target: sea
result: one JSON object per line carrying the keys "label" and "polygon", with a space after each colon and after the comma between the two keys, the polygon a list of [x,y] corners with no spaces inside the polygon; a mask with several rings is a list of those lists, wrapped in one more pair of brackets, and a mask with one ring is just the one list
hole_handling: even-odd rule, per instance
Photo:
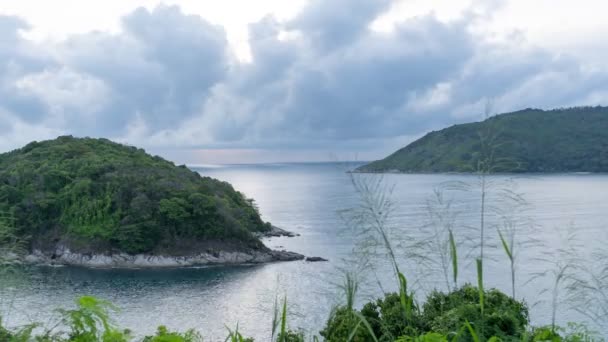
{"label": "sea", "polygon": [[[396,290],[398,285],[387,246],[394,252],[396,262],[421,306],[430,290],[444,291],[454,284],[452,263],[446,264],[446,228],[452,229],[457,245],[459,270],[456,284],[477,283],[475,261],[480,255],[480,230],[482,181],[479,176],[460,174],[358,174],[348,172],[362,164],[357,162],[329,162],[325,163],[284,163],[240,165],[197,165],[190,168],[202,175],[228,182],[255,202],[263,219],[300,236],[263,239],[267,246],[325,258],[327,262],[281,262],[257,265],[171,269],[90,269],[74,267],[32,267],[22,271],[3,275],[0,306],[3,323],[10,327],[36,322],[53,327],[59,320],[58,308],[73,308],[78,296],[91,295],[111,302],[118,309],[111,314],[114,324],[131,330],[136,338],[153,333],[160,324],[177,331],[196,329],[209,341],[223,341],[229,328],[261,341],[270,340],[274,307],[286,300],[288,311],[288,326],[312,336],[324,327],[333,308],[345,303],[344,280],[346,274],[358,280],[357,306]],[[553,311],[558,324],[574,321],[587,322],[592,329],[608,336],[608,327],[592,323],[588,317],[589,307],[572,302],[572,298],[588,298],[565,288],[573,284],[562,281],[556,288],[555,279],[560,270],[584,280],[587,270],[596,268],[608,240],[608,174],[518,174],[489,176],[485,178],[483,279],[486,288],[496,288],[512,296],[511,263],[500,239],[499,230],[514,252],[515,297],[528,303],[532,324],[550,325]],[[390,246],[383,242],[382,233],[388,238]],[[557,300],[552,300],[557,289]]]}

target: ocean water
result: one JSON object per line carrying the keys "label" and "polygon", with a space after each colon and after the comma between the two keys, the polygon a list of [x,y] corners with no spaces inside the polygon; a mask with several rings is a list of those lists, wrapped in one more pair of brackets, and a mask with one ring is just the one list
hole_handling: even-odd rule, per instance
{"label": "ocean water", "polygon": [[[327,258],[329,263],[289,262],[250,266],[152,270],[93,270],[70,267],[36,267],[22,275],[6,278],[12,287],[3,291],[0,302],[4,323],[13,326],[36,321],[51,325],[57,320],[56,307],[70,308],[79,295],[93,295],[110,301],[121,309],[112,316],[120,326],[131,329],[136,336],[153,333],[158,325],[163,324],[174,330],[198,329],[209,341],[223,341],[227,327],[236,328],[259,341],[269,340],[274,299],[287,297],[290,327],[316,334],[324,324],[332,307],[342,301],[340,286],[344,270],[357,270],[362,283],[358,302],[363,302],[395,288],[395,282],[386,261],[376,260],[373,265],[364,265],[360,258],[361,250],[356,247],[363,237],[348,229],[343,211],[358,207],[361,198],[354,190],[348,170],[357,165],[346,163],[311,163],[305,164],[221,165],[192,168],[197,172],[229,182],[237,189],[256,200],[263,218],[282,228],[301,234],[293,238],[275,238],[264,240],[268,246]],[[492,182],[510,181],[510,188],[522,193],[527,202],[523,216],[533,220],[535,228],[521,229],[520,239],[536,238],[544,241],[545,246],[522,246],[519,251],[517,296],[530,304],[533,324],[550,323],[550,294],[541,292],[551,284],[551,278],[539,278],[527,284],[533,273],[551,270],[551,264],[540,260],[556,250],[563,235],[573,231],[582,246],[580,254],[584,258],[607,242],[608,202],[608,175],[580,174],[557,175],[495,176]],[[397,247],[401,268],[422,300],[430,289],[445,287],[442,272],[421,272],[417,263],[406,257],[408,244],[420,238],[419,228],[427,222],[426,203],[433,194],[434,187],[446,182],[476,183],[477,178],[469,175],[428,175],[391,174],[382,176],[382,183],[392,187],[393,210],[389,223],[390,230],[404,244]],[[458,212],[454,231],[462,242],[460,283],[476,281],[472,257],[466,257],[479,221],[479,198],[477,192],[452,191],[450,195]],[[487,260],[485,264],[486,287],[496,287],[508,293],[511,289],[508,263],[496,237],[496,229],[490,221],[488,231]],[[562,323],[583,318],[563,303],[558,312],[558,321]],[[503,202],[490,200],[491,205],[500,208]],[[550,260],[557,261],[555,255],[549,255]],[[596,329],[608,332],[606,326]]]}

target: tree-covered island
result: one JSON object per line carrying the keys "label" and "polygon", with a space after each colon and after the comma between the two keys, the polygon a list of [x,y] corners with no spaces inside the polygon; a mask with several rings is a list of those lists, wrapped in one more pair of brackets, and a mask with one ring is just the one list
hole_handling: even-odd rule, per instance
{"label": "tree-covered island", "polygon": [[32,142],[21,148],[0,155],[0,209],[7,224],[13,227],[16,236],[25,241],[29,261],[96,266],[172,266],[202,264],[224,264],[303,259],[300,254],[269,250],[258,238],[275,230],[269,223],[263,221],[253,201],[234,189],[229,183],[202,176],[184,166],[178,166],[158,156],[151,156],[141,149],[116,143],[106,139],[80,138],[63,136],[53,140]]}

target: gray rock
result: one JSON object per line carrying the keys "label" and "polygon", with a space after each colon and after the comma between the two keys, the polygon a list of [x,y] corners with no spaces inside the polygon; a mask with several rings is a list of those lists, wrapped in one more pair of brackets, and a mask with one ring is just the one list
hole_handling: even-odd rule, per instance
{"label": "gray rock", "polygon": [[282,237],[280,236],[293,237],[300,236],[300,234],[294,233],[275,226],[273,225],[269,231],[257,234],[261,237]]}
{"label": "gray rock", "polygon": [[173,256],[142,254],[131,255],[124,253],[86,254],[76,253],[65,247],[59,247],[52,253],[45,253],[39,250],[35,250],[24,258],[25,262],[33,264],[64,265],[81,266],[95,268],[153,268],[221,265],[258,264],[279,261],[287,261],[304,260],[304,256],[294,252],[270,250],[229,251],[221,251],[214,253],[203,253],[187,256]]}
{"label": "gray rock", "polygon": [[328,261],[327,259],[320,257],[307,257],[306,256],[305,261],[310,262],[324,262]]}

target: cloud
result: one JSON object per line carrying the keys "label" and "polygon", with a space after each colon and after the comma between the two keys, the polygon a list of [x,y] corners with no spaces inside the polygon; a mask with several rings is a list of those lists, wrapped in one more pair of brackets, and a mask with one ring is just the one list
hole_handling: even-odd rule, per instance
{"label": "cloud", "polygon": [[6,53],[6,47],[11,47],[15,45],[19,42],[18,30],[22,29],[26,29],[29,27],[26,22],[19,18],[15,16],[2,16],[0,19],[0,32],[2,39],[0,41],[3,47],[3,52]]}
{"label": "cloud", "polygon": [[201,104],[208,95],[212,86],[224,79],[230,62],[225,34],[222,28],[209,24],[198,16],[184,15],[177,6],[161,6],[151,11],[140,8],[122,19],[123,31],[118,34],[93,33],[81,35],[72,38],[59,47],[59,54],[62,61],[79,71],[100,79],[111,87],[114,97],[104,112],[107,124],[102,134],[116,134],[140,115],[152,130],[178,126],[182,121],[200,110]]}
{"label": "cloud", "polygon": [[310,45],[324,51],[338,49],[346,45],[351,44],[367,32],[369,24],[379,15],[383,12],[389,9],[391,2],[387,0],[335,0],[331,1],[317,0],[312,0],[308,4],[296,18],[287,24],[287,29],[298,30],[306,33],[305,37],[308,41]]}
{"label": "cloud", "polygon": [[66,67],[55,69],[49,69],[36,73],[30,73],[22,77],[15,82],[15,87],[22,93],[31,95],[46,105],[49,114],[59,114],[67,116],[82,115],[98,112],[104,107],[110,96],[111,91],[105,83],[101,80],[85,74],[78,73]]}
{"label": "cloud", "polygon": [[288,111],[289,122],[295,121],[308,125],[311,134],[322,134],[329,139],[350,139],[402,135],[422,130],[426,124],[404,110],[411,92],[431,89],[460,70],[473,53],[473,43],[467,34],[465,25],[461,23],[443,24],[432,17],[410,20],[388,35],[369,31],[356,42],[334,53],[314,57],[294,78],[294,95]]}
{"label": "cloud", "polygon": [[0,16],[0,110],[7,112],[14,112],[18,114],[20,118],[26,121],[37,120],[44,115],[43,103],[38,97],[22,92],[16,85],[16,80],[25,75],[43,70],[47,66],[53,66],[54,62],[46,56],[45,51],[38,51],[28,42],[22,39],[19,31],[28,29],[29,26],[22,20],[16,17],[10,16]]}
{"label": "cloud", "polygon": [[394,4],[386,0],[328,1],[313,0],[294,18],[284,23],[270,16],[249,25],[250,62],[239,62],[230,50],[223,28],[210,23],[199,16],[184,14],[179,7],[161,5],[152,10],[139,8],[123,18],[119,33],[96,32],[74,35],[63,41],[34,43],[22,37],[21,32],[28,29],[28,24],[15,17],[0,16],[0,129],[7,137],[26,132],[1,147],[62,134],[104,136],[147,147],[265,149],[374,150],[389,143],[385,152],[428,130],[480,118],[486,99],[493,99],[495,111],[507,111],[530,107],[550,108],[559,106],[608,104],[608,73],[603,65],[590,66],[573,56],[540,48],[526,42],[521,34],[510,34],[498,40],[485,35],[478,28],[498,6],[466,11],[463,15],[446,21],[429,14],[408,18],[396,23],[392,30],[377,32],[369,27]]}
{"label": "cloud", "polygon": [[[560,54],[552,54],[548,51],[532,47],[518,46],[496,46],[492,44],[479,44],[479,50],[453,85],[455,90],[453,96],[458,100],[450,103],[452,116],[470,120],[480,117],[476,113],[482,112],[486,101],[492,100],[494,112],[503,112],[532,107],[550,109],[549,108],[589,105],[608,105],[608,98],[596,96],[600,93],[605,93],[608,87],[608,73],[606,69],[590,69],[575,58]],[[593,98],[590,94],[596,94]]]}

